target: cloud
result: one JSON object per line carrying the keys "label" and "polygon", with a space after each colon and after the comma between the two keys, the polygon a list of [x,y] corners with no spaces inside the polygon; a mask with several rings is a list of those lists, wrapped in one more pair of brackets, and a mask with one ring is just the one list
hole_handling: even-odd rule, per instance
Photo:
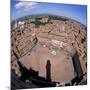
{"label": "cloud", "polygon": [[18,2],[15,6],[16,9],[18,10],[22,9],[20,10],[26,11],[32,8],[36,8],[34,7],[38,4],[35,2],[30,2],[26,1],[28,2],[22,1],[20,2]]}

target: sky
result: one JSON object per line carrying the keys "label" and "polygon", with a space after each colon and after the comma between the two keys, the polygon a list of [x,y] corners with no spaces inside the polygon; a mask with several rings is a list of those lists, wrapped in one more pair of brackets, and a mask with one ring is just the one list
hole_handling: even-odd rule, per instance
{"label": "sky", "polygon": [[85,5],[81,5],[67,4],[53,3],[36,2],[26,1],[21,1],[11,0],[11,20],[16,20],[18,18],[25,16],[31,15],[44,14],[51,14],[59,16],[64,16],[75,20],[82,23],[82,24],[86,25],[87,23],[87,6]]}

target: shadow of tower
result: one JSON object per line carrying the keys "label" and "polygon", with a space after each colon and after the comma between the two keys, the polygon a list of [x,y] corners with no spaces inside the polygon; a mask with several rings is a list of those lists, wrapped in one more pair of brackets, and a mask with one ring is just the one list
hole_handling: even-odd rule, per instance
{"label": "shadow of tower", "polygon": [[50,60],[47,60],[46,69],[46,79],[49,81],[51,81],[51,67]]}

